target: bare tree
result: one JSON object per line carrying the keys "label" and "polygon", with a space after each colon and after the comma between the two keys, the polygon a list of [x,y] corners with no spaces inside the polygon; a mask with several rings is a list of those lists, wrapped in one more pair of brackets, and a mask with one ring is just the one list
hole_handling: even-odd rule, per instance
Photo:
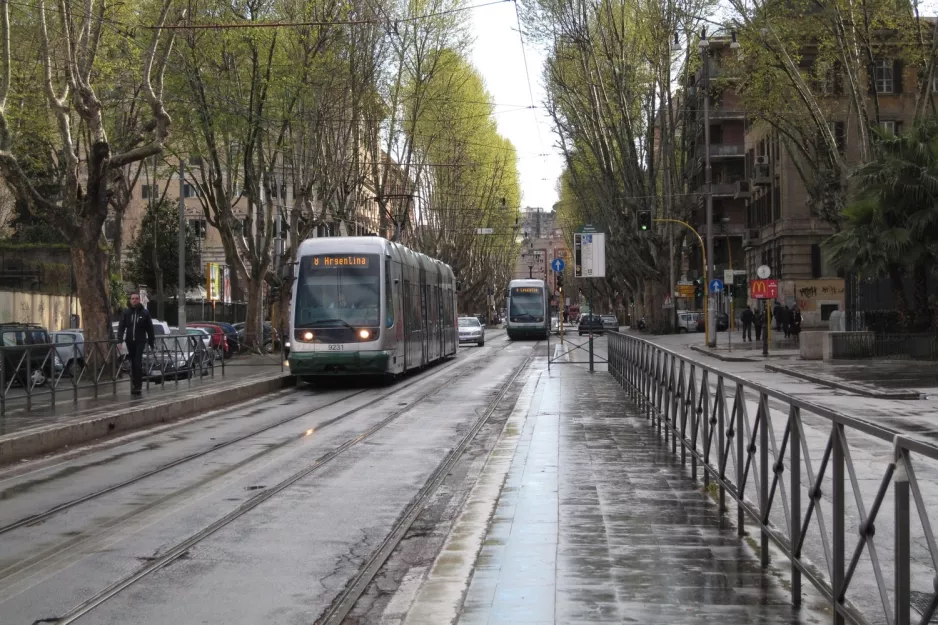
{"label": "bare tree", "polygon": [[[143,61],[140,92],[150,108],[150,120],[144,132],[128,142],[122,151],[115,153],[105,128],[106,109],[94,90],[95,64],[105,22],[106,3],[86,0],[82,11],[73,16],[73,2],[59,0],[56,11],[48,12],[45,0],[39,0],[34,12],[40,34],[40,54],[43,70],[42,87],[55,120],[62,178],[61,194],[55,197],[44,196],[25,172],[14,150],[8,115],[8,99],[11,71],[9,0],[0,0],[0,55],[2,59],[2,77],[0,81],[0,169],[6,181],[20,198],[27,200],[32,211],[43,218],[71,243],[77,290],[84,318],[83,323],[88,341],[103,340],[110,336],[109,313],[109,277],[108,256],[102,244],[102,228],[108,214],[109,189],[113,183],[112,173],[163,150],[171,121],[162,101],[163,70],[173,42],[172,35],[168,36],[160,50],[162,28],[170,11],[172,0],[164,0]],[[50,26],[46,17],[58,13],[59,24]],[[83,162],[81,141],[85,136],[89,145]]]}

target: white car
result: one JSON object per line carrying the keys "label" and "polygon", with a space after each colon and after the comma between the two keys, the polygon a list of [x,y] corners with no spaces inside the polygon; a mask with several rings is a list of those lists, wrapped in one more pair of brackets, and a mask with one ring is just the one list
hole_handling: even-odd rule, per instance
{"label": "white car", "polygon": [[478,318],[474,317],[460,317],[458,320],[459,344],[468,343],[476,343],[479,347],[484,346],[485,340],[485,330]]}
{"label": "white car", "polygon": [[677,325],[679,333],[697,332],[697,330],[699,313],[688,311],[678,311],[678,320]]}

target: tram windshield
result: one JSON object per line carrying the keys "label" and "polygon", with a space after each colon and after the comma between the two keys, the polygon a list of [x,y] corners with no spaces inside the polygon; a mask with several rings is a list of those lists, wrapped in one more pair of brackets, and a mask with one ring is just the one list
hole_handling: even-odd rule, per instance
{"label": "tram windshield", "polygon": [[378,326],[380,316],[380,267],[379,256],[375,254],[320,254],[301,257],[296,287],[295,328]]}
{"label": "tram windshield", "polygon": [[543,288],[537,287],[517,287],[511,289],[510,300],[509,320],[516,322],[530,322],[543,321],[545,314],[545,308]]}

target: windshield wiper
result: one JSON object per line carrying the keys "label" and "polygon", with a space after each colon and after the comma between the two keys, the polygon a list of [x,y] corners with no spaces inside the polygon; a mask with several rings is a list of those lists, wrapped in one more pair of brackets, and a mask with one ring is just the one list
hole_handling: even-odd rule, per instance
{"label": "windshield wiper", "polygon": [[327,319],[321,319],[313,321],[306,325],[306,327],[314,327],[322,324],[329,323],[337,323],[342,325],[347,328],[352,329],[352,326],[345,321],[341,319],[333,318]]}

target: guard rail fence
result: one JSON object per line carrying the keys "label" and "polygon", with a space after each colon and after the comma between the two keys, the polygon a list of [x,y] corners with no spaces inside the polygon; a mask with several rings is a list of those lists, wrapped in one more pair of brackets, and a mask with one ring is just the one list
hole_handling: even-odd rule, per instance
{"label": "guard rail fence", "polygon": [[[938,490],[938,447],[923,437],[903,434],[883,425],[851,416],[760,385],[629,334],[609,333],[609,371],[637,403],[655,431],[686,466],[689,460],[693,479],[701,478],[724,512],[728,512],[727,495],[735,502],[737,534],[745,536],[749,527],[759,534],[758,548],[763,568],[769,565],[771,541],[789,560],[792,604],[802,605],[802,580],[807,579],[829,603],[832,623],[907,625],[912,622],[929,623],[938,606],[938,549],[928,515],[938,512],[934,495]],[[913,605],[918,613],[913,621]]]}
{"label": "guard rail fence", "polygon": [[[40,405],[54,407],[57,402],[70,399],[76,403],[83,398],[98,398],[102,392],[116,393],[120,385],[130,383],[131,369],[125,345],[114,340],[47,344],[0,345],[0,416],[11,410],[25,409],[29,411]],[[153,348],[147,346],[142,358],[144,382],[148,388],[156,384],[168,389],[181,383],[219,374],[223,376],[232,368],[262,365],[279,366],[283,371],[284,355],[278,352],[250,358],[229,358],[221,349],[207,346],[199,335],[162,335],[156,337]]]}

